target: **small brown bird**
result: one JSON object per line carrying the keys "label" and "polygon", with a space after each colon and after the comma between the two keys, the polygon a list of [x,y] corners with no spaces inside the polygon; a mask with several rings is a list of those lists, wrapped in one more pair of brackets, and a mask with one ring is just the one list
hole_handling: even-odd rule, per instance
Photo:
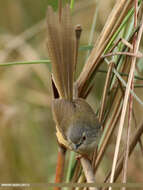
{"label": "small brown bird", "polygon": [[78,98],[73,98],[73,89],[74,91],[73,85],[74,71],[76,60],[76,43],[75,30],[72,24],[69,5],[62,8],[62,13],[60,16],[56,13],[55,13],[51,7],[48,7],[47,16],[48,34],[47,32],[48,40],[48,44],[47,42],[49,56],[51,60],[52,66],[52,77],[59,94],[60,98],[52,100],[52,110],[54,119],[56,124],[58,142],[70,149],[74,151],[82,154],[86,154],[93,151],[98,142],[100,131],[101,126],[94,112],[88,103],[84,99]]}

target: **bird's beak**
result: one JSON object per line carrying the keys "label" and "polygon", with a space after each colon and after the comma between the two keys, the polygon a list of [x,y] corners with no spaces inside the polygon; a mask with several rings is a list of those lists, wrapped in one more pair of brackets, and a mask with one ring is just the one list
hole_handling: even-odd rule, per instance
{"label": "bird's beak", "polygon": [[73,147],[75,151],[78,150],[78,149],[82,143],[78,143],[80,144],[73,144]]}

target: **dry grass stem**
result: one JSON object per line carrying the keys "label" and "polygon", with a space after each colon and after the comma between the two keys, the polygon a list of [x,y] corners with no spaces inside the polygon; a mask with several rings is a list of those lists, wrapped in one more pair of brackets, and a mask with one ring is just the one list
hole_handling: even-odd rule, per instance
{"label": "dry grass stem", "polygon": [[[56,166],[58,166],[56,168],[56,172],[55,183],[61,183],[63,179],[64,173],[65,158],[66,150],[63,146],[59,146],[59,150],[57,158],[58,158]],[[61,190],[61,188],[59,187],[55,187],[54,190]]]}
{"label": "dry grass stem", "polygon": [[101,107],[99,117],[99,122],[103,121],[102,120],[102,117],[103,115],[106,102],[106,100],[108,89],[111,76],[112,70],[114,64],[112,61],[109,66],[106,78],[104,87],[102,100],[101,103]]}
{"label": "dry grass stem", "polygon": [[[137,122],[134,110],[132,112],[134,123],[135,128],[137,128]],[[143,157],[143,146],[141,138],[139,138],[140,149],[142,154]]]}
{"label": "dry grass stem", "polygon": [[[129,77],[126,90],[125,92],[125,96],[124,100],[123,105],[121,116],[119,127],[118,136],[117,138],[115,151],[114,156],[113,162],[111,175],[110,182],[111,183],[113,183],[114,179],[115,170],[118,156],[120,143],[123,127],[124,122],[126,113],[127,106],[130,93],[130,90],[133,76],[135,68],[136,61],[136,57],[133,57]],[[139,46],[139,45],[141,38],[143,30],[143,19],[142,17],[141,27],[140,27],[138,35],[136,44],[134,53],[136,54],[138,52]],[[113,189],[110,186],[109,190]]]}
{"label": "dry grass stem", "polygon": [[[90,0],[69,1],[55,0],[47,3],[47,7],[43,5],[43,1],[38,1],[35,5],[33,0],[26,4],[24,0],[17,4],[6,1],[2,3],[3,7],[0,13],[1,17],[0,21],[2,25],[0,37],[0,59],[1,65],[0,110],[1,126],[0,130],[1,136],[0,145],[1,181],[5,181],[9,180],[12,184],[16,179],[18,183],[22,180],[39,180],[39,183],[46,180],[49,182],[61,183],[56,187],[52,187],[47,189],[60,190],[64,189],[77,190],[111,190],[111,183],[118,182],[126,186],[120,190],[127,190],[126,183],[134,181],[136,183],[142,181],[142,177],[141,156],[143,156],[143,124],[142,115],[143,101],[142,97],[143,85],[143,69],[142,60],[143,56],[141,38],[143,31],[143,14],[142,9],[143,2],[140,0],[114,0],[104,1]],[[90,121],[85,120],[89,118],[86,110],[84,117],[85,123],[72,120],[76,106],[73,100],[80,98],[86,99],[90,92],[89,101],[91,106],[95,110],[95,114],[102,126],[101,131],[102,135],[98,144],[90,155],[76,159],[76,153],[70,152],[72,145],[69,132],[76,123],[81,127],[75,136],[75,147],[82,150],[82,144],[85,145],[95,140],[96,130],[95,134],[91,134]],[[69,113],[69,108],[64,105],[59,110],[59,129],[54,123],[51,111],[51,100],[56,99],[60,100],[61,98],[70,100],[73,105],[73,112]],[[41,19],[43,15],[49,5],[48,10],[52,11],[54,16],[48,17],[47,22],[49,22],[48,27],[46,27],[45,19]],[[54,60],[57,62],[56,71],[60,81],[56,83],[53,64]],[[49,45],[49,49],[52,59],[45,46],[48,37],[49,44],[53,41],[53,46]],[[83,129],[87,130],[87,136],[81,137]],[[105,182],[105,187],[93,187]],[[66,4],[69,8],[64,14],[63,10]],[[56,143],[56,128],[59,142]],[[80,37],[82,30],[82,25],[84,30],[82,37]],[[3,14],[10,17],[3,19]],[[61,88],[57,89],[60,82]],[[74,27],[70,15],[73,17],[73,21]],[[80,114],[76,117],[80,120]],[[76,141],[77,136],[80,142]],[[48,35],[52,37],[50,41]],[[69,41],[73,35],[72,41]],[[133,155],[132,159],[128,158]],[[85,157],[89,156],[90,160]],[[63,32],[64,30],[70,33]]]}
{"label": "dry grass stem", "polygon": [[[114,73],[118,78],[121,82],[123,86],[125,86],[127,89],[127,85],[123,78],[122,78],[115,68],[113,68],[113,71]],[[132,89],[130,89],[130,92],[136,100],[138,102],[139,102],[140,105],[143,106],[143,103],[141,99],[136,95]]]}
{"label": "dry grass stem", "polygon": [[99,150],[98,153],[94,168],[94,171],[97,172],[97,170],[102,159],[107,148],[112,135],[114,131],[116,126],[119,119],[119,118],[121,111],[121,98],[120,98],[117,104],[113,115],[112,116],[111,120],[108,126],[110,126],[106,132],[104,140],[102,143],[102,145],[101,145]]}
{"label": "dry grass stem", "polygon": [[[129,153],[129,157],[133,151],[135,147],[138,142],[138,140],[141,136],[143,132],[143,123],[141,123],[137,129],[131,141],[130,140]],[[122,170],[123,166],[124,156],[124,152],[123,152],[119,160],[118,161],[116,168],[114,177],[114,181],[116,181],[120,174]],[[105,181],[103,182],[108,183],[110,179],[111,171],[110,171],[106,177]],[[105,188],[102,189],[105,190]]]}
{"label": "dry grass stem", "polygon": [[87,63],[84,67],[77,81],[77,85],[79,90],[79,95],[80,97],[84,96],[84,91],[88,84],[86,84],[90,81],[88,80],[93,77],[93,73],[95,73],[95,72],[100,65],[101,64],[100,59],[101,61],[101,55],[102,55],[104,51],[106,46],[115,32],[117,30],[123,19],[126,14],[131,6],[133,0],[128,1],[122,0],[123,1],[119,1],[118,0],[113,10],[109,16],[102,33],[101,34],[91,53],[87,61]]}
{"label": "dry grass stem", "polygon": [[[129,149],[130,137],[131,129],[132,119],[133,103],[133,98],[132,94],[130,94],[129,101],[129,111],[128,124],[127,135],[127,139],[125,147],[124,163],[123,170],[123,177],[122,182],[125,183],[127,182],[127,175],[128,165]],[[134,21],[134,28],[138,27],[137,26],[137,10],[138,2],[137,0],[133,1],[135,2],[135,6]],[[133,40],[133,52],[135,51],[136,41],[136,33]],[[131,84],[131,88],[133,91],[134,87],[134,73],[132,79]],[[122,190],[126,190],[126,187],[123,187]]]}
{"label": "dry grass stem", "polygon": [[[83,169],[87,182],[88,183],[95,183],[95,179],[94,174],[92,167],[92,166],[89,160],[83,157],[80,159]],[[98,188],[94,187],[89,187],[89,190],[98,190]]]}
{"label": "dry grass stem", "polygon": [[132,57],[141,58],[143,57],[143,54],[140,52],[139,52],[136,54],[129,52],[111,52],[113,53],[109,53],[102,56],[102,58],[113,56],[118,55],[127,55]]}

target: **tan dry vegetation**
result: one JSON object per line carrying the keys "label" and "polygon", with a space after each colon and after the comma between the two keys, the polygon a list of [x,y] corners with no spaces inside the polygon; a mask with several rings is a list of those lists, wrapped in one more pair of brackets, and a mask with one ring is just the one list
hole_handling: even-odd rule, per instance
{"label": "tan dry vegetation", "polygon": [[[51,100],[50,73],[47,65],[41,64],[43,65],[26,65],[18,66],[0,67],[0,170],[0,182],[5,183],[23,183],[48,182],[53,181],[55,173],[56,158],[58,149],[55,134],[55,128],[52,117],[50,106]],[[28,0],[18,1],[5,0],[5,1],[0,0],[0,62],[2,63],[10,61],[37,60],[47,58],[46,41],[46,23],[42,24],[45,18],[46,7],[50,1],[38,3],[32,0],[28,3]],[[75,11],[73,14],[74,22],[82,24],[83,30],[81,40],[81,44],[84,45],[88,43],[89,34],[93,16],[96,5],[94,0],[89,1],[85,0],[78,0],[75,6]],[[142,154],[138,145],[129,162],[129,167],[128,174],[130,182],[143,182],[142,175],[143,168],[142,165]],[[104,73],[98,73],[96,77],[95,85],[88,99],[88,101],[96,111],[99,109],[105,77]],[[110,0],[107,1],[101,0],[99,2],[99,14],[97,18],[97,22],[94,40],[95,41],[99,35],[108,15],[113,7],[114,1]],[[112,160],[114,153],[114,147],[116,134],[110,141],[110,143],[96,177],[101,183],[104,178],[109,168],[112,164]],[[136,112],[137,125],[142,122],[143,109],[135,100],[134,105],[134,109]],[[79,58],[78,73],[80,72],[84,63],[86,52],[79,52]],[[143,90],[139,88],[135,90],[135,91],[143,102]],[[40,26],[32,31],[31,29],[35,24],[43,20]],[[101,69],[105,69],[108,67],[104,64]],[[30,31],[32,32],[28,35],[23,32]],[[134,126],[132,126],[132,134],[134,134]],[[16,37],[20,35],[19,39]],[[143,84],[141,80],[140,84]]]}

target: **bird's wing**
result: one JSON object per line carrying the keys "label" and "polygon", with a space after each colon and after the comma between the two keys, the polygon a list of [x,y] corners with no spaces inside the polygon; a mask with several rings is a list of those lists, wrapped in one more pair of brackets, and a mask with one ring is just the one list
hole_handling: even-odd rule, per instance
{"label": "bird's wing", "polygon": [[75,110],[73,105],[72,102],[69,101],[64,99],[54,99],[52,102],[52,110],[54,118],[55,121],[58,128],[64,136],[66,139],[66,133],[70,124],[72,123],[72,121],[74,114]]}

